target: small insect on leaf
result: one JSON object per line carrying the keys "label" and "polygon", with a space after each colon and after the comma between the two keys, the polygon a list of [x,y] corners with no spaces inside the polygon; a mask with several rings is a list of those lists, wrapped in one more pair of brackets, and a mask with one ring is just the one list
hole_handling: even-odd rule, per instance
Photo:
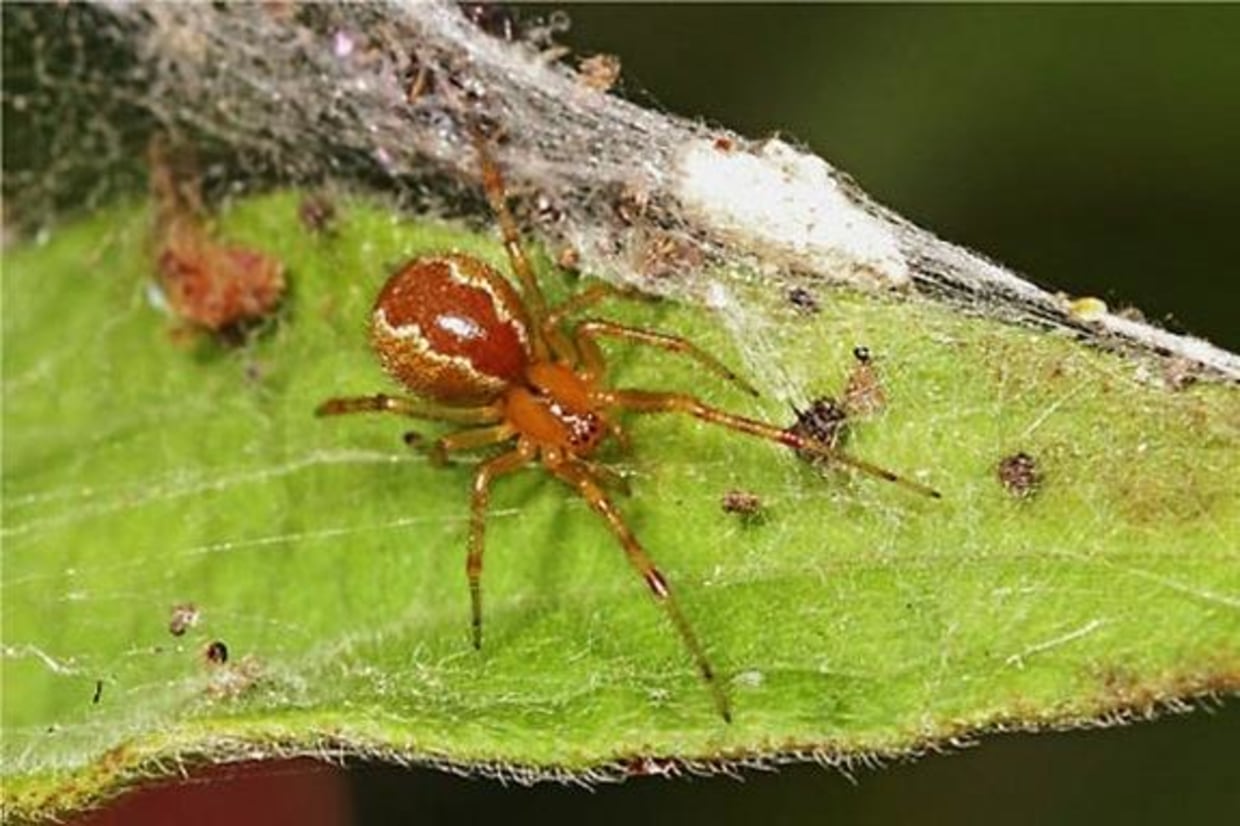
{"label": "small insect on leaf", "polygon": [[756,494],[746,491],[733,489],[726,492],[722,497],[721,504],[724,511],[729,513],[746,514],[755,514],[762,508],[761,498]]}
{"label": "small insect on leaf", "polygon": [[873,356],[869,349],[861,344],[853,348],[855,363],[849,375],[843,395],[843,404],[849,415],[860,418],[873,415],[883,410],[887,403],[887,398],[875,366]]}
{"label": "small insect on leaf", "polygon": [[725,513],[733,514],[739,517],[744,524],[756,524],[762,521],[765,515],[763,502],[757,494],[743,490],[734,489],[725,492],[721,500],[721,506]]}

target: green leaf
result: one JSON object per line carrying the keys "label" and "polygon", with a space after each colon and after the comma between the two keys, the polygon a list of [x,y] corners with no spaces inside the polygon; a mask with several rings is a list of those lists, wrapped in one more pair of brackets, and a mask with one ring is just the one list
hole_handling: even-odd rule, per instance
{"label": "green leaf", "polygon": [[[888,406],[853,426],[848,450],[943,490],[938,502],[870,478],[812,468],[785,449],[671,415],[629,420],[634,450],[603,453],[632,483],[619,507],[675,587],[734,704],[735,722],[723,723],[679,642],[603,524],[578,497],[536,468],[496,485],[487,538],[485,648],[470,647],[464,561],[471,460],[436,469],[400,441],[407,422],[383,416],[315,420],[312,409],[328,396],[395,390],[367,348],[364,321],[376,289],[393,266],[417,252],[456,246],[504,266],[498,244],[455,228],[403,222],[372,204],[344,202],[339,233],[313,236],[296,221],[297,195],[283,194],[239,203],[221,222],[226,236],[282,257],[293,285],[288,304],[270,328],[239,349],[184,335],[150,302],[146,214],[125,208],[58,231],[47,241],[5,251],[3,294],[3,764],[5,809],[22,817],[66,812],[185,759],[352,753],[540,775],[623,772],[642,756],[708,763],[796,755],[829,759],[913,750],[987,728],[1070,725],[1240,685],[1240,403],[1235,386],[1163,387],[1154,364],[1126,360],[1053,335],[963,316],[920,300],[835,291],[821,295],[822,312],[806,315],[742,276],[720,275],[764,324],[731,339],[719,319],[700,309],[663,302],[624,302],[606,315],[686,335],[746,370],[765,395],[757,402],[672,355],[610,346],[619,385],[690,389],[724,408],[788,425],[787,387],[838,396],[858,342],[875,352]],[[1014,499],[997,482],[996,463],[1019,450],[1037,458],[1045,481],[1033,497]],[[761,497],[760,519],[723,512],[719,501],[732,488]],[[193,603],[200,619],[180,637],[168,631],[174,606]],[[214,639],[228,644],[229,663],[210,665],[203,650]],[[546,273],[553,296],[574,288],[562,274]]]}

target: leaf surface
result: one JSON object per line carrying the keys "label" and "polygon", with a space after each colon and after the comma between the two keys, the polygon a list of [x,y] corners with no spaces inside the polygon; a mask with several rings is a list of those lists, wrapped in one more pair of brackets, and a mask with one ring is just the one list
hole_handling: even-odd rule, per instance
{"label": "leaf surface", "polygon": [[[603,453],[633,489],[618,505],[668,577],[716,665],[736,712],[732,725],[722,723],[678,641],[603,525],[581,500],[536,467],[496,485],[487,535],[485,648],[470,648],[464,564],[471,459],[440,470],[400,441],[408,423],[383,416],[315,420],[311,411],[328,396],[396,391],[366,347],[365,315],[386,273],[415,253],[457,247],[505,267],[497,243],[452,227],[401,222],[373,204],[345,201],[338,233],[313,236],[298,223],[296,194],[242,201],[222,219],[223,235],[281,257],[294,287],[280,318],[240,349],[181,334],[151,301],[146,215],[123,208],[57,231],[46,243],[5,250],[3,292],[3,788],[7,811],[37,816],[72,810],[141,776],[170,772],[179,759],[351,753],[544,775],[639,771],[642,756],[708,764],[794,754],[834,758],[907,751],[987,728],[1069,725],[1240,685],[1240,398],[1235,387],[1197,385],[1176,393],[1161,385],[1157,366],[1089,349],[1065,338],[956,314],[920,300],[824,291],[819,313],[807,314],[743,275],[719,275],[743,309],[727,323],[702,309],[660,301],[608,304],[603,315],[686,335],[745,371],[765,395],[757,402],[673,355],[608,345],[617,385],[690,390],[727,409],[789,425],[788,403],[842,392],[857,343],[874,351],[887,407],[851,426],[848,450],[943,490],[939,502],[866,477],[810,467],[789,451],[689,420],[658,416],[626,421],[635,447]],[[1021,450],[1037,458],[1044,483],[1034,497],[1014,499],[997,482],[998,460]],[[729,489],[756,493],[763,506],[757,519],[724,512],[720,500]],[[169,632],[174,606],[193,604],[198,620],[180,637]],[[215,640],[226,642],[230,662],[213,666],[203,652]],[[554,297],[575,286],[547,270]]]}

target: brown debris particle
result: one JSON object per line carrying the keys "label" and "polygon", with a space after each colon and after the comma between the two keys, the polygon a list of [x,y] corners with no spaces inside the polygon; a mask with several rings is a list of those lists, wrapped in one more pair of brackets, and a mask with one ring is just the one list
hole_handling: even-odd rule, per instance
{"label": "brown debris particle", "polygon": [[580,253],[576,248],[570,245],[566,245],[560,249],[556,257],[556,263],[562,269],[573,271],[577,271],[580,266]]}
{"label": "brown debris particle", "polygon": [[626,184],[621,187],[612,204],[616,216],[625,224],[630,226],[638,222],[644,215],[649,206],[650,199],[649,192],[632,185]]}
{"label": "brown debris particle", "polygon": [[407,82],[405,98],[410,105],[417,104],[422,98],[430,94],[434,85],[434,75],[429,67],[418,59],[416,55],[410,55],[410,64],[406,71]]}
{"label": "brown debris particle", "polygon": [[184,635],[186,631],[196,625],[200,618],[200,611],[194,603],[182,603],[173,607],[168,627],[169,633],[178,637]]}
{"label": "brown debris particle", "polygon": [[818,300],[809,290],[799,286],[791,289],[787,295],[788,300],[797,310],[806,315],[810,315],[818,313],[821,309]]}
{"label": "brown debris particle", "polygon": [[736,514],[742,517],[751,519],[760,515],[763,509],[763,505],[759,496],[753,492],[737,489],[726,491],[721,499],[721,507],[727,513]]}
{"label": "brown debris particle", "polygon": [[1036,460],[1029,454],[1022,451],[1003,458],[997,466],[997,473],[999,480],[1005,489],[1013,496],[1017,498],[1026,498],[1033,495],[1041,485],[1041,475]]}
{"label": "brown debris particle", "polygon": [[487,34],[504,41],[511,42],[520,35],[518,18],[512,8],[500,3],[488,2],[463,2],[459,7],[463,15],[474,25]]}
{"label": "brown debris particle", "polygon": [[631,777],[679,777],[683,773],[680,762],[672,758],[642,756],[631,758],[625,762],[624,766],[627,775]]}
{"label": "brown debris particle", "polygon": [[1199,366],[1191,360],[1183,357],[1173,357],[1164,362],[1162,374],[1164,384],[1170,391],[1181,391],[1195,383],[1199,377]]}
{"label": "brown debris particle", "polygon": [[[848,412],[836,399],[829,397],[821,397],[812,401],[809,406],[803,410],[794,408],[797,420],[786,430],[793,434],[820,442],[830,448],[835,449],[841,444],[846,435],[849,416]],[[797,453],[802,459],[820,467],[825,466],[829,461],[825,456],[797,449]]]}
{"label": "brown debris particle", "polygon": [[652,278],[666,278],[688,270],[693,270],[701,266],[704,260],[701,251],[690,241],[665,233],[659,233],[653,235],[643,248],[638,268],[645,277]]}
{"label": "brown debris particle", "polygon": [[540,189],[532,199],[534,219],[545,225],[561,224],[566,216],[554,198]]}
{"label": "brown debris particle", "polygon": [[198,226],[179,224],[165,236],[162,249],[157,259],[157,272],[169,304],[177,315],[194,325],[216,333],[223,333],[265,318],[273,312],[282,298],[285,286],[282,264],[275,259],[251,248],[221,245],[214,242]]}
{"label": "brown debris particle", "polygon": [[607,92],[614,87],[621,74],[621,62],[619,56],[608,54],[598,54],[580,60],[578,66],[578,77],[581,83],[587,87],[602,92]]}
{"label": "brown debris particle", "polygon": [[206,688],[207,695],[213,700],[233,699],[241,696],[257,685],[264,677],[264,667],[258,659],[250,655],[246,655],[233,665],[222,665],[212,676]]}
{"label": "brown debris particle", "polygon": [[208,644],[204,651],[204,657],[209,664],[216,665],[223,665],[227,663],[229,655],[228,649],[225,643],[219,640],[215,640]]}
{"label": "brown debris particle", "polygon": [[149,146],[150,183],[155,215],[155,265],[157,278],[172,312],[190,324],[229,339],[234,332],[273,314],[285,292],[284,266],[278,259],[252,248],[219,243],[208,228],[208,217],[202,201],[196,161],[191,150],[182,146],[173,148],[165,137],[155,136]]}
{"label": "brown debris particle", "polygon": [[333,234],[335,230],[335,223],[337,215],[335,205],[331,199],[322,193],[315,193],[303,196],[298,208],[298,217],[304,227],[312,233],[321,234]]}

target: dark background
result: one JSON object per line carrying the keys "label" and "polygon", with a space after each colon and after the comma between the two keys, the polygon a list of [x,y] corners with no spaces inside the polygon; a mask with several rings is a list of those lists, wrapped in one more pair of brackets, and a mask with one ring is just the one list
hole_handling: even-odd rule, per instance
{"label": "dark background", "polygon": [[[1113,306],[1136,305],[1152,319],[1236,350],[1240,342],[1234,238],[1240,211],[1240,7],[655,6],[571,6],[573,29],[565,39],[581,53],[614,52],[624,60],[623,92],[638,101],[728,126],[753,137],[776,132],[808,146],[851,174],[878,200],[933,231],[1012,266],[1048,288],[1101,297]],[[154,813],[134,795],[96,821],[261,822],[265,823],[522,821],[623,823],[704,819],[714,823],[831,821],[835,822],[1190,823],[1225,821],[1240,811],[1240,703],[1119,729],[1035,735],[993,735],[963,753],[857,772],[855,785],[836,772],[805,766],[736,779],[641,780],[594,791],[546,786],[528,790],[425,771],[358,765],[347,773],[294,764],[238,772],[235,768],[163,793]]]}
{"label": "dark background", "polygon": [[944,238],[972,247],[1050,287],[1141,308],[1151,317],[1233,349],[1240,345],[1237,270],[1233,253],[1240,199],[1240,10],[1235,7],[985,6],[824,6],[684,5],[665,7],[573,6],[570,41],[580,52],[607,51],[623,57],[625,90],[638,100],[731,127],[751,136],[777,133],[807,146],[850,174],[876,199]]}

